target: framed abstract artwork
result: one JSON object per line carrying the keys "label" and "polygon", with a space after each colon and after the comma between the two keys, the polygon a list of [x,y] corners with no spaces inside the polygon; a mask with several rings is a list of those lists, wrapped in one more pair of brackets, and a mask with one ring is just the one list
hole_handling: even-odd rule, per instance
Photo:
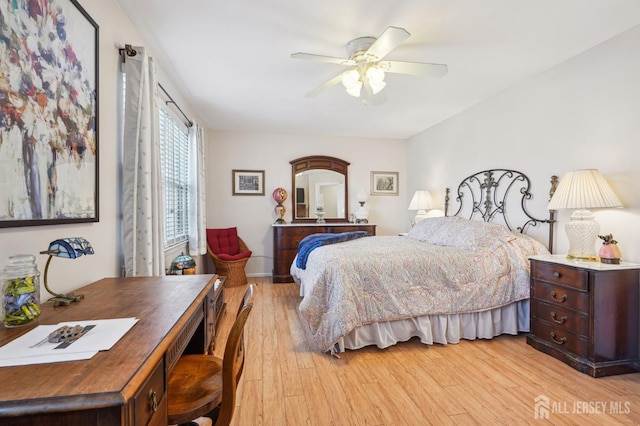
{"label": "framed abstract artwork", "polygon": [[0,227],[9,227],[94,222],[99,221],[98,171],[98,26],[76,0],[12,0],[0,2],[0,88]]}
{"label": "framed abstract artwork", "polygon": [[398,180],[399,172],[391,172],[371,171],[371,195],[398,195]]}
{"label": "framed abstract artwork", "polygon": [[232,170],[232,178],[233,182],[232,195],[265,195],[264,184],[264,177],[265,173],[264,170],[260,171],[254,170]]}

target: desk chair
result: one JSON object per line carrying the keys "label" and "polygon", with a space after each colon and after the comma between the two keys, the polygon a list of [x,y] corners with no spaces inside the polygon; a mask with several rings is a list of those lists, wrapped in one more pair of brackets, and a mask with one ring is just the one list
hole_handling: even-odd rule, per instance
{"label": "desk chair", "polygon": [[212,412],[217,413],[216,426],[229,425],[232,418],[236,402],[236,390],[243,371],[245,355],[243,337],[245,324],[252,309],[255,296],[252,283],[247,289],[226,343],[223,360],[208,354],[182,355],[168,378],[168,424],[179,424],[188,423],[197,418]]}

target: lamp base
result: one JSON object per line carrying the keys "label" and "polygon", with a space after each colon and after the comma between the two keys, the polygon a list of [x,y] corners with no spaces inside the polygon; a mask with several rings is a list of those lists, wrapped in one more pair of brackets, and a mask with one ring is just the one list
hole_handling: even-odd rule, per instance
{"label": "lamp base", "polygon": [[565,225],[565,229],[569,242],[569,248],[567,258],[572,260],[587,261],[599,261],[595,251],[595,245],[600,226],[594,219],[594,215],[588,210],[575,210],[571,216],[569,222]]}
{"label": "lamp base", "polygon": [[426,211],[422,209],[421,209],[419,210],[418,210],[415,217],[414,218],[414,223],[413,221],[414,226],[420,222],[428,218],[430,216],[428,216]]}

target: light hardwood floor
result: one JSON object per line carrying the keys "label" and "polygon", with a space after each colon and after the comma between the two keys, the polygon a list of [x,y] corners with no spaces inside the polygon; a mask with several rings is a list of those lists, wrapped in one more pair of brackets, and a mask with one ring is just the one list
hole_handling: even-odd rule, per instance
{"label": "light hardwood floor", "polygon": [[[257,300],[246,327],[247,361],[239,390],[239,398],[232,425],[431,425],[494,424],[516,425],[529,424],[593,425],[640,424],[640,373],[594,379],[528,346],[524,336],[501,336],[492,340],[463,341],[454,345],[423,345],[415,339],[386,349],[368,348],[343,353],[339,359],[309,350],[296,310],[300,300],[297,284],[273,284],[269,278],[249,278],[257,287]],[[245,287],[224,289],[228,307],[221,325],[217,355],[221,356],[225,336]],[[545,398],[550,412],[547,421],[536,418],[536,397]]]}

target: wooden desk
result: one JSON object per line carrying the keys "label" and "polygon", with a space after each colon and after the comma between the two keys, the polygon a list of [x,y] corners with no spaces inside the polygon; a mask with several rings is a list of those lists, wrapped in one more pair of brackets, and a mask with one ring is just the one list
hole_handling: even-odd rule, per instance
{"label": "wooden desk", "polygon": [[[100,352],[89,360],[0,368],[0,425],[128,425],[167,425],[167,403],[166,388],[167,376],[187,346],[189,351],[204,352],[212,340],[211,325],[215,329],[215,315],[211,318],[211,299],[214,294],[215,275],[177,276],[133,278],[109,278],[98,281],[75,291],[86,296],[83,301],[64,307],[53,307],[50,302],[43,304],[39,324],[55,324],[65,321],[135,317],[140,320],[111,350]],[[34,328],[38,324],[15,329],[0,329],[0,346]]]}

